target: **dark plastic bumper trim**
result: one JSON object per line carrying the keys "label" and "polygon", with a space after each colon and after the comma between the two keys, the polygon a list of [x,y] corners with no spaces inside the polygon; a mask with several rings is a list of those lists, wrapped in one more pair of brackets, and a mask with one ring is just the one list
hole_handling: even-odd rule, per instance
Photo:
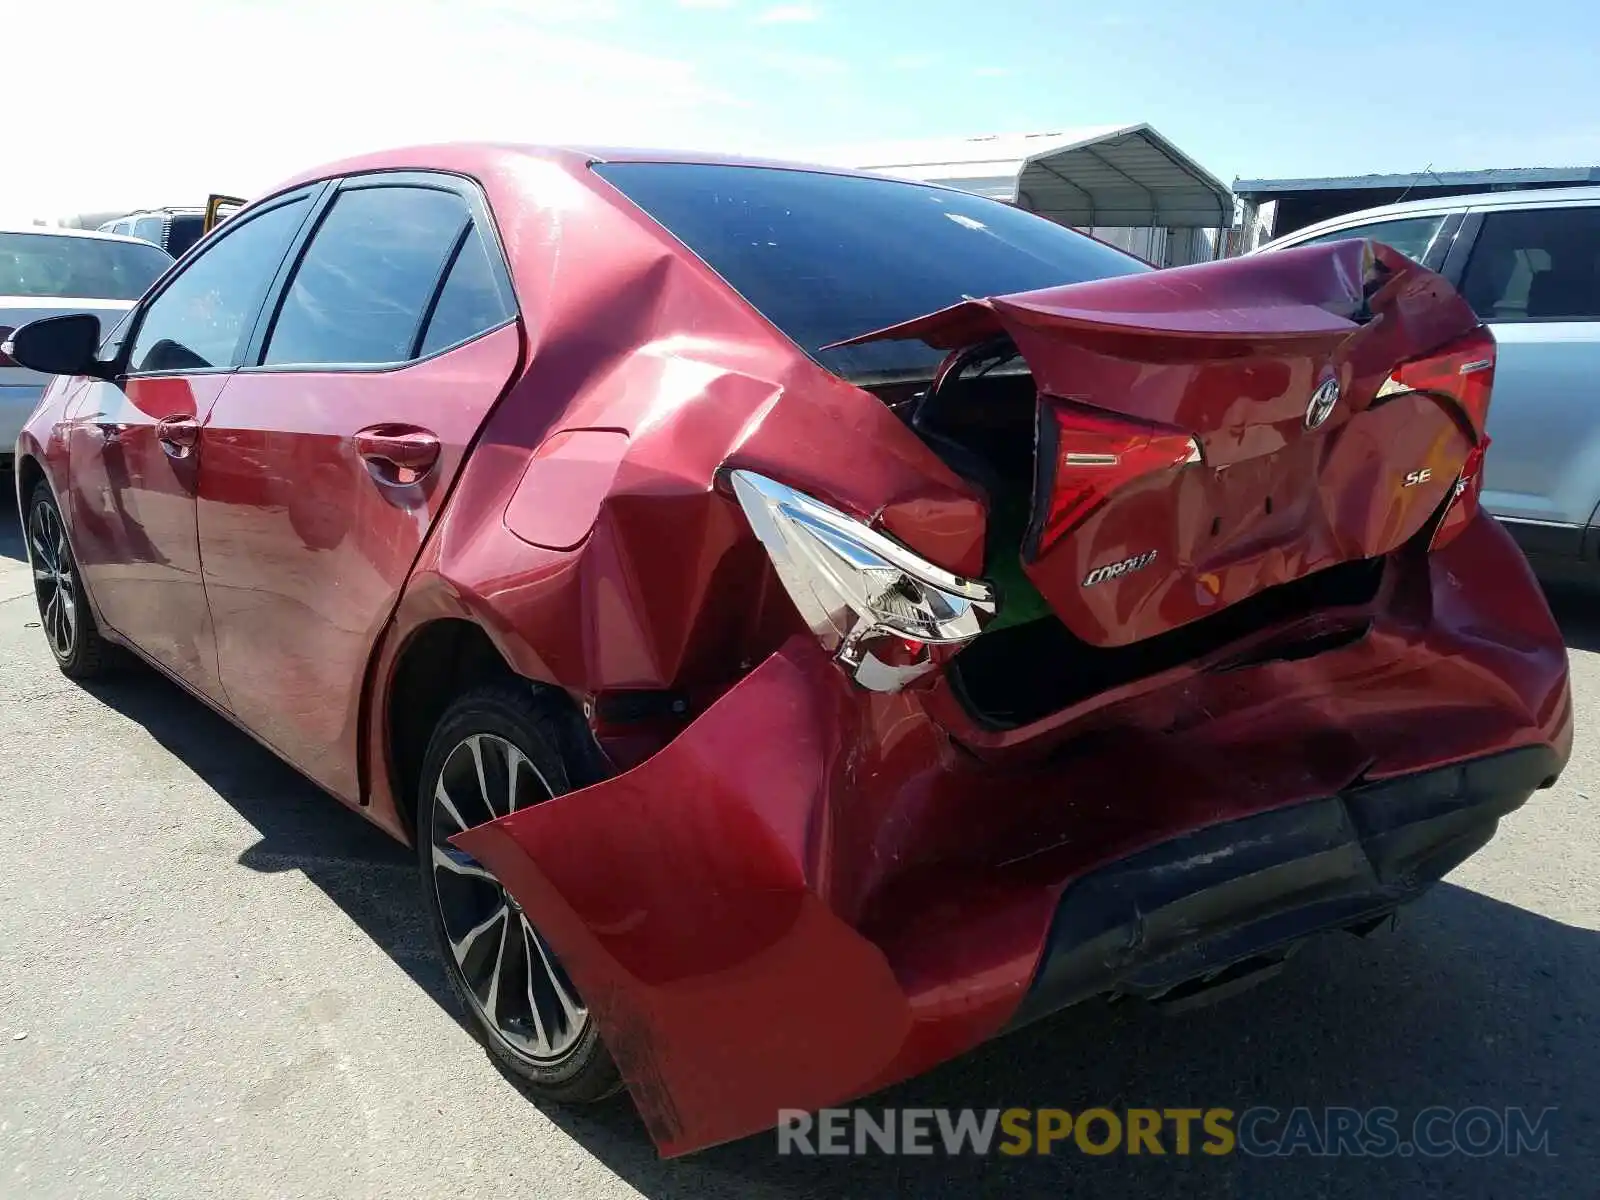
{"label": "dark plastic bumper trim", "polygon": [[1518,808],[1563,766],[1554,748],[1537,745],[1431,771],[1355,787],[1343,793],[1204,828],[1132,855],[1072,883],[1061,896],[1034,981],[1007,1028],[1015,1028],[1097,995],[1132,995],[1154,1000],[1184,984],[1224,974],[1235,964],[1280,955],[1311,934],[1364,924],[1419,896],[1492,837],[1500,817]]}

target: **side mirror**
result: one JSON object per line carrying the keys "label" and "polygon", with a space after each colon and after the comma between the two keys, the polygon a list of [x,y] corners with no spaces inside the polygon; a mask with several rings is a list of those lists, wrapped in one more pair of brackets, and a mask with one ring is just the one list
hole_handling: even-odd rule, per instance
{"label": "side mirror", "polygon": [[47,374],[104,377],[106,366],[97,360],[96,354],[101,341],[100,319],[92,313],[74,313],[40,319],[16,329],[11,336],[7,352],[19,366]]}

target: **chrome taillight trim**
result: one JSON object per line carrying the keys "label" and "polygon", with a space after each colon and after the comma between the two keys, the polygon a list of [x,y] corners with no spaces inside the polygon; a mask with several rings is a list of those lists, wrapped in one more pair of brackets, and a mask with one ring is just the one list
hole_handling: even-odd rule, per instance
{"label": "chrome taillight trim", "polygon": [[729,474],[734,493],[806,624],[863,686],[878,691],[895,691],[933,667],[932,661],[891,669],[872,656],[873,638],[892,634],[931,646],[961,644],[977,636],[998,609],[994,589],[982,581],[963,578],[928,562],[885,535],[791,487],[750,471],[737,469]]}

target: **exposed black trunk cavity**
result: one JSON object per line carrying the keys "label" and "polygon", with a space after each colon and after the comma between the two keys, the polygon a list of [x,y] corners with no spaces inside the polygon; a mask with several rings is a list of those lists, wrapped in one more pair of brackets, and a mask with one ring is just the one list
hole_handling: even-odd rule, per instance
{"label": "exposed black trunk cavity", "polygon": [[[1376,596],[1383,574],[1384,558],[1351,561],[1263,591],[1216,613],[1161,634],[1118,647],[1096,647],[1076,637],[1055,614],[1022,571],[1021,552],[1034,501],[1038,392],[1034,379],[1007,338],[969,349],[947,363],[939,378],[927,388],[882,396],[946,464],[981,491],[989,507],[984,573],[1001,594],[997,620],[948,664],[947,675],[970,714],[992,728],[1020,727],[1109,689],[1207,657],[1252,634],[1310,615],[1365,605]],[[1221,664],[1218,669],[1321,653],[1365,636],[1367,624],[1356,616],[1259,649],[1250,660]]]}
{"label": "exposed black trunk cavity", "polygon": [[[992,728],[1023,726],[1098,693],[1208,656],[1251,634],[1310,615],[1365,605],[1378,595],[1385,559],[1367,559],[1341,564],[1263,591],[1210,616],[1152,638],[1120,647],[1100,648],[1080,641],[1055,617],[1040,618],[1022,625],[985,633],[952,660],[946,674],[970,714]],[[1218,664],[1221,670],[1272,660],[1298,658],[1336,648],[1364,636],[1368,623],[1354,616],[1330,629],[1320,629],[1297,640],[1275,641],[1245,659]]]}

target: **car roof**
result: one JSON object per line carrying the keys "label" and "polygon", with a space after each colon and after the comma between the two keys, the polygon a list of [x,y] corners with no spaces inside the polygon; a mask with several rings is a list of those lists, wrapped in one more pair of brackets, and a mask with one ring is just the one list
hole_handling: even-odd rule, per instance
{"label": "car roof", "polygon": [[1600,203],[1600,186],[1525,189],[1445,196],[1373,207],[1338,215],[1295,230],[1278,238],[1274,242],[1296,239],[1327,229],[1391,217],[1402,217],[1413,214],[1461,211],[1470,208],[1479,209],[1523,207],[1531,204],[1544,205],[1574,203]]}
{"label": "car roof", "polygon": [[0,234],[39,234],[51,236],[73,237],[94,240],[137,244],[147,246],[154,244],[141,238],[95,230],[58,226],[46,226],[0,223]]}
{"label": "car roof", "polygon": [[[590,162],[659,162],[770,167],[850,175],[863,175],[880,178],[876,173],[842,166],[779,157],[667,148],[604,146],[561,147],[560,149],[586,156]],[[533,152],[539,152],[539,147],[524,147]]]}
{"label": "car roof", "polygon": [[376,171],[435,170],[469,173],[490,173],[508,160],[533,158],[552,163],[575,175],[597,162],[652,162],[767,167],[884,179],[885,175],[828,164],[702,150],[638,147],[451,142],[387,149],[324,164],[302,171],[259,195],[265,197],[330,177]]}

